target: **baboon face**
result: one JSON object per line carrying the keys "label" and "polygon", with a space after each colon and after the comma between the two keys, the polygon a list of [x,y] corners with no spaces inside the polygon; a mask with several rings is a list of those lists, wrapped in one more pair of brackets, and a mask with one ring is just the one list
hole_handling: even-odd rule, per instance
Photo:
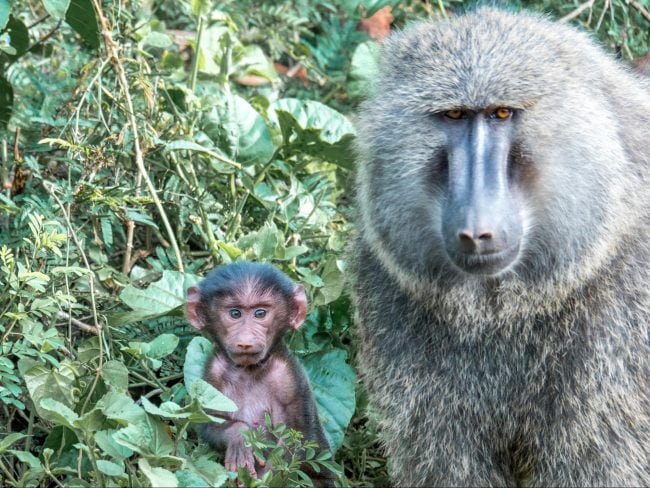
{"label": "baboon face", "polygon": [[442,173],[439,177],[447,180],[440,216],[441,224],[440,232],[448,260],[464,272],[488,275],[498,273],[507,268],[518,257],[523,228],[521,216],[517,210],[519,204],[516,194],[509,187],[509,172],[512,168],[511,154],[515,121],[517,111],[508,107],[496,107],[482,110],[454,109],[431,114],[447,142],[440,161]]}
{"label": "baboon face", "polygon": [[[382,261],[405,282],[454,283],[478,283],[496,278],[502,283],[517,278],[540,284],[542,276],[552,280],[597,265],[606,256],[623,191],[626,158],[617,133],[616,114],[607,104],[592,68],[581,64],[579,55],[567,62],[563,27],[543,31],[513,15],[512,25],[504,25],[503,16],[482,12],[480,28],[466,24],[463,18],[432,24],[426,23],[391,38],[384,47],[383,67],[372,98],[363,105],[359,122],[361,160],[358,174],[361,231]],[[594,50],[587,40],[580,49]]]}

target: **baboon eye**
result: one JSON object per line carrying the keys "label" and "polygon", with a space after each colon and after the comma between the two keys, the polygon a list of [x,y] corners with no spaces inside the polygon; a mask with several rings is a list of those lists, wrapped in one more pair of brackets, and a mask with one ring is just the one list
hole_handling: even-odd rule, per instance
{"label": "baboon eye", "polygon": [[445,116],[451,119],[457,120],[458,119],[464,118],[465,114],[466,115],[464,111],[460,109],[455,109],[444,112]]}
{"label": "baboon eye", "polygon": [[493,117],[499,119],[505,119],[509,118],[512,114],[512,110],[506,107],[498,107],[493,113]]}
{"label": "baboon eye", "polygon": [[267,311],[263,309],[257,309],[254,314],[255,318],[256,318],[260,319],[265,317],[267,313]]}
{"label": "baboon eye", "polygon": [[234,319],[242,318],[241,317],[241,311],[237,309],[230,309],[229,312],[230,317]]}

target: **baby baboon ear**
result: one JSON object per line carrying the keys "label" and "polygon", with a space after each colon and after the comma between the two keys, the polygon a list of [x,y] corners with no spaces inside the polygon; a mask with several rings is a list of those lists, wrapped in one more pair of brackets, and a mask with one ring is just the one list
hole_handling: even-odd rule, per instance
{"label": "baby baboon ear", "polygon": [[299,284],[294,286],[293,295],[293,310],[290,312],[289,327],[294,329],[298,329],[303,324],[307,314],[308,307],[306,294],[303,285]]}
{"label": "baby baboon ear", "polygon": [[193,286],[187,290],[186,311],[186,315],[192,327],[198,330],[202,330],[205,326],[200,314],[201,302],[201,297],[200,288]]}

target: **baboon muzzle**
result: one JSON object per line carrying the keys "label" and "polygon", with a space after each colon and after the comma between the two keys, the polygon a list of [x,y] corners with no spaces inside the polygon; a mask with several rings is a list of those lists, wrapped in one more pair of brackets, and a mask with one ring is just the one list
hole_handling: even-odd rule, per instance
{"label": "baboon muzzle", "polygon": [[502,271],[514,261],[518,254],[521,235],[521,225],[508,178],[509,153],[511,146],[511,121],[490,120],[480,112],[459,123],[454,123],[449,132],[448,159],[448,183],[446,203],[443,207],[442,229],[447,252],[452,262],[464,271],[475,274],[493,275]]}

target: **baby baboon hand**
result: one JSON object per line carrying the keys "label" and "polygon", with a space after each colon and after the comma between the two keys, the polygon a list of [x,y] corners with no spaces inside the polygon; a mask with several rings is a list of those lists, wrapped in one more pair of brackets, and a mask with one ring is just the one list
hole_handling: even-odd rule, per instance
{"label": "baby baboon hand", "polygon": [[230,442],[227,447],[225,457],[225,466],[227,470],[236,472],[241,466],[247,469],[252,477],[256,477],[255,462],[252,449],[245,446],[243,437],[240,436],[239,438]]}

